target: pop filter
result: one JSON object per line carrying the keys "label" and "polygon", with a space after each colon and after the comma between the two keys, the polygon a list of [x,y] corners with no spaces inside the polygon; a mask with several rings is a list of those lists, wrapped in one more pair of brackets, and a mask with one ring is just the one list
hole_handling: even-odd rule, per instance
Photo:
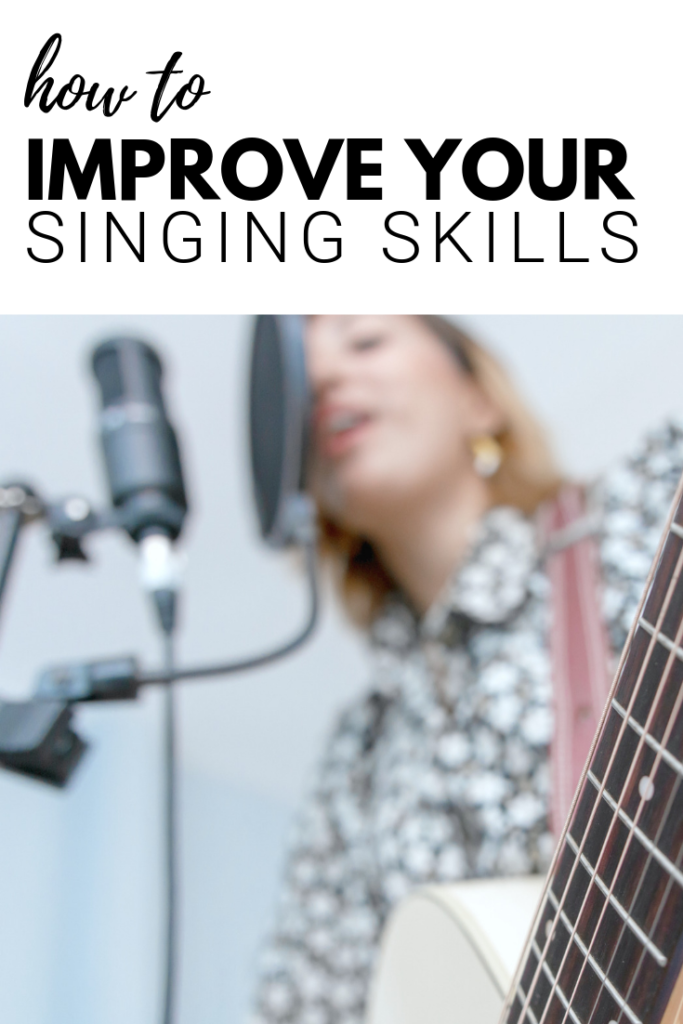
{"label": "pop filter", "polygon": [[256,318],[252,341],[249,390],[250,400],[249,417],[252,481],[261,534],[272,547],[283,547],[295,541],[306,480],[310,426],[311,404],[306,371],[303,338],[303,317],[290,315],[261,315]]}

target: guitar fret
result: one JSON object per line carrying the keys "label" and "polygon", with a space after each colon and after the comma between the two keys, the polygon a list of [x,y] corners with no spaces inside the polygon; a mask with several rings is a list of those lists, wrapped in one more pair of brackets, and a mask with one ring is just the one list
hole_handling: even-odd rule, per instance
{"label": "guitar fret", "polygon": [[670,603],[672,586],[678,578],[680,571],[680,557],[683,550],[682,538],[672,531],[664,538],[660,551],[655,572],[645,597],[641,614],[651,622],[660,622],[660,614]]}
{"label": "guitar fret", "polygon": [[642,1024],[640,1018],[636,1015],[599,965],[577,933],[574,926],[561,908],[559,902],[550,888],[548,894],[549,898],[565,927],[569,932],[571,938],[604,987],[609,993],[621,1010],[633,1024]]}
{"label": "guitar fret", "polygon": [[576,1024],[584,1024],[571,1007],[569,1000],[561,988],[557,979],[545,961],[545,960],[535,940],[531,947],[533,951],[539,960],[542,969],[551,986],[551,990],[556,994],[570,1018]]}
{"label": "guitar fret", "polygon": [[660,755],[661,759],[665,761],[679,776],[683,778],[683,764],[676,758],[640,725],[632,716],[628,716],[626,711],[615,698],[611,702],[614,709],[619,715],[627,721],[629,725],[637,734],[643,738],[650,748]]}
{"label": "guitar fret", "polygon": [[580,862],[590,875],[591,879],[613,907],[625,923],[645,948],[655,960],[660,967],[664,967],[667,963],[667,958],[648,937],[606,885],[597,873],[597,868],[593,867],[588,859],[580,852],[579,848],[570,833],[566,833],[566,840],[575,855],[579,856]]}
{"label": "guitar fret", "polygon": [[670,526],[670,531],[683,539],[683,527],[676,523],[672,522]]}
{"label": "guitar fret", "polygon": [[683,648],[672,641],[664,634],[642,617],[638,619],[638,624],[660,644],[675,655],[678,659],[683,661]]}
{"label": "guitar fret", "polygon": [[[529,1018],[532,1024],[538,1024],[537,1019],[529,1004],[524,1011],[524,1016]],[[519,983],[516,987],[516,992],[523,1006],[527,1003],[527,996]]]}
{"label": "guitar fret", "polygon": [[[661,852],[658,848],[633,821],[606,790],[602,788],[602,796],[613,811],[617,813],[620,819],[645,848],[681,887],[683,887],[683,874],[668,857]],[[587,772],[587,777],[596,789],[600,792],[601,784],[591,771]]]}

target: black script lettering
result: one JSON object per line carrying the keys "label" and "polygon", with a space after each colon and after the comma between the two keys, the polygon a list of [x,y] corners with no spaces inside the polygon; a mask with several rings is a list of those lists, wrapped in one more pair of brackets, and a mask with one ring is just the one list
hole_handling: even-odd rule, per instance
{"label": "black script lettering", "polygon": [[161,106],[166,88],[172,75],[184,73],[175,67],[182,55],[182,51],[175,51],[162,71],[148,71],[147,74],[160,76],[153,98],[150,113],[152,121],[159,122],[174,105],[183,110],[188,110],[197,103],[202,96],[210,95],[210,91],[205,89],[205,80],[201,75],[195,74],[182,86],[177,91],[164,107]]}
{"label": "black script lettering", "polygon": [[28,108],[38,94],[39,96],[38,106],[44,112],[49,112],[55,104],[57,99],[49,101],[49,94],[55,80],[51,77],[45,77],[55,60],[61,47],[62,39],[61,34],[55,33],[47,41],[41,50],[30,72],[24,96],[24,106]]}
{"label": "black script lettering", "polygon": [[48,113],[56,106],[63,110],[71,109],[85,96],[85,106],[88,111],[92,111],[101,106],[104,116],[111,117],[119,110],[123,103],[130,100],[136,95],[136,91],[129,92],[128,86],[124,85],[116,100],[114,87],[107,88],[98,100],[97,95],[100,85],[97,81],[89,88],[81,74],[73,74],[68,83],[61,87],[54,98],[51,98],[51,91],[55,84],[54,79],[47,75],[61,49],[62,35],[56,32],[47,41],[40,52],[30,72],[24,96],[24,106],[28,108],[37,96],[39,109],[43,112]]}

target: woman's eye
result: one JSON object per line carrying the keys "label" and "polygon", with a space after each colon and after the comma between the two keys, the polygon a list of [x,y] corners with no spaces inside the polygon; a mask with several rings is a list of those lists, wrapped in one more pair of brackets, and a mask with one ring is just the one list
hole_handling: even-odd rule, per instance
{"label": "woman's eye", "polygon": [[378,347],[381,343],[382,339],[378,336],[367,336],[356,339],[352,344],[353,351],[366,351]]}

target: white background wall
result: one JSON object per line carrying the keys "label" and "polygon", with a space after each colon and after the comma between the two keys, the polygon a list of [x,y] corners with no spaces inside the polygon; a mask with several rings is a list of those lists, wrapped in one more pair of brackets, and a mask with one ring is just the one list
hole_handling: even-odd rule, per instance
{"label": "white background wall", "polygon": [[[304,595],[295,568],[258,545],[250,504],[244,444],[246,317],[0,317],[0,478],[23,477],[52,497],[77,492],[104,503],[105,488],[95,435],[95,394],[86,362],[93,343],[119,329],[141,333],[166,355],[168,406],[180,432],[192,505],[185,538],[189,561],[180,650],[182,659],[210,659],[253,651],[295,630],[304,612]],[[144,1024],[158,1020],[161,970],[160,723],[158,694],[149,692],[136,705],[80,709],[77,726],[92,747],[65,793],[0,771],[0,1020],[5,1024]],[[255,952],[272,908],[287,825],[335,710],[364,685],[363,647],[328,604],[321,632],[304,651],[278,666],[225,681],[186,684],[181,688],[182,872],[181,1024],[242,1024]],[[683,412],[683,319],[668,317],[547,317],[469,316],[460,321],[501,353],[551,430],[566,467],[576,474],[592,475],[633,447],[641,433],[668,413]],[[52,662],[136,651],[151,666],[159,656],[152,615],[138,592],[134,549],[122,536],[102,536],[91,540],[92,563],[54,566],[47,536],[35,526],[24,537],[0,622],[0,692],[5,698],[29,695],[37,669]]]}

